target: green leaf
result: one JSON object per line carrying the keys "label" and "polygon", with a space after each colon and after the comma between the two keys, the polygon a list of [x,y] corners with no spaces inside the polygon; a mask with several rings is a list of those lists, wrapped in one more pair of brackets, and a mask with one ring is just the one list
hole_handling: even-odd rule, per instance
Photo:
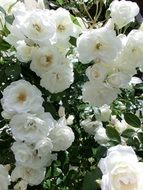
{"label": "green leaf", "polygon": [[103,157],[106,155],[107,149],[107,148],[103,146],[99,146],[98,148],[94,150],[95,149],[92,149],[94,156],[97,160],[97,162]]}
{"label": "green leaf", "polygon": [[138,150],[140,146],[140,142],[139,142],[138,138],[134,137],[133,138],[129,138],[127,142],[127,145],[132,146],[134,147]]}
{"label": "green leaf", "polygon": [[126,138],[128,138],[133,136],[135,132],[133,129],[126,129],[126,131],[125,129],[121,135],[122,136]]}
{"label": "green leaf", "polygon": [[80,26],[80,24],[76,17],[72,15],[70,15],[71,17],[72,22],[77,25]]}
{"label": "green leaf", "polygon": [[64,0],[57,0],[57,2],[61,5],[63,5],[64,4]]}
{"label": "green leaf", "polygon": [[12,24],[14,20],[14,16],[12,15],[6,15],[5,18],[6,22],[10,24]]}
{"label": "green leaf", "polygon": [[141,142],[142,144],[143,142],[143,133],[141,132],[140,131],[137,135],[139,139]]}
{"label": "green leaf", "polygon": [[135,115],[131,113],[124,113],[124,118],[127,123],[133,127],[138,128],[142,127],[141,126],[141,122],[139,118]]}
{"label": "green leaf", "polygon": [[88,189],[92,190],[96,190],[99,189],[99,186],[97,182],[96,181],[97,179],[101,179],[102,175],[102,174],[99,168],[96,168],[96,169],[89,172],[87,172],[87,174],[85,176],[83,184],[82,190],[90,190]]}
{"label": "green leaf", "polygon": [[4,51],[8,50],[11,46],[4,40],[1,38],[0,39],[0,51]]}
{"label": "green leaf", "polygon": [[77,38],[70,36],[70,40],[69,41],[71,45],[76,46],[76,39]]}
{"label": "green leaf", "polygon": [[121,139],[119,133],[118,132],[114,127],[108,126],[106,129],[106,133],[110,140],[117,141],[115,142],[121,143]]}

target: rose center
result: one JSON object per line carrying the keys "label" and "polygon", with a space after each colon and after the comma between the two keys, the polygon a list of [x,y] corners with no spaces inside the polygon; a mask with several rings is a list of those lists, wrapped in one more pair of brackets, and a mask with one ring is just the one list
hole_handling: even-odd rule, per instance
{"label": "rose center", "polygon": [[33,24],[33,27],[37,32],[41,32],[41,27],[37,24]]}
{"label": "rose center", "polygon": [[22,103],[26,101],[27,96],[25,92],[21,92],[17,97],[17,102]]}
{"label": "rose center", "polygon": [[53,61],[53,56],[51,55],[47,55],[49,56],[45,56],[41,57],[41,62],[42,66],[46,66],[44,67],[51,65]]}
{"label": "rose center", "polygon": [[103,45],[101,43],[97,43],[95,46],[96,51],[97,50],[100,50],[101,49]]}
{"label": "rose center", "polygon": [[62,25],[59,25],[57,28],[57,29],[59,32],[63,32],[65,29],[66,28]]}
{"label": "rose center", "polygon": [[135,184],[130,182],[126,183],[125,183],[122,181],[120,181],[120,189],[123,190],[134,190],[135,188]]}

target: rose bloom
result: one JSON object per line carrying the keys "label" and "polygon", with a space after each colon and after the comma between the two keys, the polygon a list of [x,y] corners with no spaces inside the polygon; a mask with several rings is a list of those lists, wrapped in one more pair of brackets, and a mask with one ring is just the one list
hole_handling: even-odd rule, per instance
{"label": "rose bloom", "polygon": [[121,40],[118,38],[117,37],[115,31],[110,29],[107,27],[103,27],[98,29],[92,29],[94,30],[84,32],[77,40],[77,49],[79,60],[80,61],[84,64],[86,64],[92,61],[92,60],[99,61],[99,60],[101,61],[110,62],[115,59],[118,53],[120,52],[121,48]]}
{"label": "rose bloom", "polygon": [[51,131],[49,137],[52,141],[53,145],[53,151],[59,151],[63,150],[64,151],[69,148],[72,144],[75,138],[74,134],[71,128],[67,126],[66,127],[65,121],[62,117],[57,123],[54,129],[52,130]]}
{"label": "rose bloom", "polygon": [[26,112],[35,113],[39,113],[43,111],[42,105],[43,101],[42,95],[40,91],[36,86],[32,85],[27,81],[23,80],[19,80],[14,82],[13,82],[8,86],[5,88],[2,94],[3,94],[3,98],[1,99],[1,103],[4,111],[2,115],[3,115],[4,118],[11,118],[14,114],[23,113],[28,113]]}
{"label": "rose bloom", "polygon": [[45,174],[46,169],[45,168],[41,168],[35,169],[29,167],[25,167],[20,165],[16,165],[15,169],[12,171],[11,178],[12,181],[16,181],[20,178],[22,178],[26,183],[27,181],[27,184],[31,185],[31,186],[40,184],[43,181]]}
{"label": "rose bloom", "polygon": [[52,93],[56,93],[61,92],[70,87],[70,86],[73,82],[74,81],[74,77],[73,68],[71,66],[67,65],[63,65],[65,64],[61,65],[57,65],[53,66],[50,70],[43,74],[41,77],[40,85],[46,89],[50,92]]}
{"label": "rose bloom", "polygon": [[139,8],[137,4],[134,2],[122,0],[121,1],[115,0],[110,4],[109,10],[111,11],[111,17],[115,24],[117,24],[118,27],[121,28],[125,26],[129,23],[135,20],[135,16],[137,16],[139,12]]}
{"label": "rose bloom", "polygon": [[106,83],[99,82],[90,81],[86,82],[83,86],[82,93],[83,97],[83,101],[88,103],[93,106],[97,106],[99,107],[105,105],[103,104],[107,104],[109,105],[114,100],[117,98],[117,94],[121,91],[120,90],[116,88],[112,88],[111,86],[104,84]]}
{"label": "rose bloom", "polygon": [[143,163],[139,162],[138,163],[138,159],[132,147],[127,146],[117,145],[117,146],[110,148],[109,149],[106,157],[101,159],[99,163],[99,166],[103,174],[101,184],[101,189],[104,190],[141,190],[143,186]]}

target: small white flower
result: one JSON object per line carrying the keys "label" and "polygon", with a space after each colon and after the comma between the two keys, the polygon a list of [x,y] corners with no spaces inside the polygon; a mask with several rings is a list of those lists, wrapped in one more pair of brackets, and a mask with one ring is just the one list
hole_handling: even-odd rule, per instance
{"label": "small white flower", "polygon": [[55,37],[58,39],[63,39],[61,40],[67,39],[71,36],[75,35],[74,34],[74,26],[72,21],[71,18],[69,11],[65,10],[67,9],[62,8],[58,8],[57,10],[53,12],[53,17],[55,21],[56,29]]}
{"label": "small white flower", "polygon": [[27,160],[32,159],[33,155],[32,154],[31,148],[24,143],[16,142],[14,142],[11,148],[11,149],[14,153],[16,162],[19,162],[23,164],[23,163],[29,161]]}
{"label": "small white flower", "polygon": [[8,190],[8,185],[10,184],[9,180],[8,173],[4,166],[0,164],[0,186],[1,190]]}
{"label": "small white flower", "polygon": [[109,106],[105,104],[106,105],[104,105],[99,108],[100,112],[100,120],[105,122],[108,121],[109,121],[112,111],[111,112],[110,106]]}
{"label": "small white flower", "polygon": [[4,89],[3,94],[3,98],[1,99],[1,103],[4,110],[7,114],[7,115],[12,116],[15,114],[20,113],[24,113],[28,112],[33,113],[42,112],[43,110],[42,106],[43,100],[42,95],[40,91],[36,86],[32,85],[28,82],[24,80],[19,80],[17,81],[12,83]]}
{"label": "small white flower", "polygon": [[112,20],[113,18],[114,23],[117,24],[118,27],[121,28],[125,26],[129,23],[135,20],[135,16],[137,16],[139,12],[139,8],[137,4],[137,3],[129,1],[121,0],[122,1],[114,0],[110,5],[109,10],[111,11],[111,15],[110,13]]}
{"label": "small white flower", "polygon": [[12,147],[13,153],[14,151],[15,158],[17,163],[23,166],[32,168],[37,169],[42,167],[49,166],[53,160],[53,157],[50,151],[49,153],[48,150],[45,154],[41,155],[41,153],[39,156],[37,148],[35,148],[34,144],[28,144],[21,142],[15,142],[13,146]]}
{"label": "small white flower", "polygon": [[86,75],[88,76],[89,80],[93,81],[91,80],[97,80],[104,81],[106,77],[107,73],[108,70],[103,66],[98,64],[94,64],[93,66],[89,66],[86,71]]}
{"label": "small white flower", "polygon": [[121,47],[121,43],[120,39],[116,37],[115,31],[109,29],[105,27],[101,27],[103,28],[96,29],[86,32],[83,33],[77,40],[77,49],[80,61],[85,64],[90,62],[93,60],[99,60],[103,61],[108,62],[112,61],[117,55],[120,51]]}
{"label": "small white flower", "polygon": [[50,138],[46,138],[44,139],[43,139],[37,142],[35,146],[35,150],[39,153],[38,154],[39,157],[46,156],[50,153],[51,153],[51,152],[53,148],[52,142]]}
{"label": "small white flower", "polygon": [[25,167],[20,165],[16,165],[15,169],[12,172],[11,177],[12,181],[16,181],[20,178],[24,180],[26,183],[27,181],[27,184],[31,185],[31,186],[40,184],[43,180],[45,175],[46,169],[44,168],[34,169],[29,167]]}
{"label": "small white flower", "polygon": [[98,121],[92,121],[92,120],[88,118],[88,119],[83,120],[80,124],[84,129],[85,131],[86,132],[91,135],[94,135],[95,133],[96,128],[99,128],[97,127],[102,126],[102,122]]}
{"label": "small white flower", "polygon": [[43,0],[37,0],[39,1],[33,0],[24,0],[24,3],[26,7],[28,10],[39,9],[45,9],[45,6]]}
{"label": "small white flower", "polygon": [[123,72],[115,72],[109,75],[108,76],[106,80],[106,82],[110,85],[115,88],[126,88],[128,86],[130,79],[131,81],[131,76]]}
{"label": "small white flower", "polygon": [[65,125],[61,122],[60,121],[50,133],[49,137],[52,141],[53,145],[53,151],[59,151],[63,150],[63,151],[67,149],[71,146],[73,142],[75,137],[73,132],[71,128]]}
{"label": "small white flower", "polygon": [[20,23],[18,23],[19,25],[19,27],[24,36],[25,36],[34,41],[35,42],[40,43],[44,42],[44,44],[46,39],[47,43],[51,37],[52,38],[55,33],[55,26],[50,16],[50,14],[48,10],[42,11],[44,10],[34,10],[31,12],[27,12],[27,13]]}
{"label": "small white flower", "polygon": [[69,115],[67,119],[66,120],[67,125],[72,125],[74,121],[75,118],[74,115]]}
{"label": "small white flower", "polygon": [[50,130],[51,127],[52,129],[54,124],[51,119],[52,118],[46,118],[49,119],[49,122],[47,122],[31,114],[25,113],[27,114],[20,114],[13,116],[13,117],[10,122],[10,126],[14,137],[17,141],[24,141],[30,143],[34,143],[47,137],[48,133]]}
{"label": "small white flower", "polygon": [[95,133],[94,137],[95,141],[102,145],[104,144],[108,144],[107,143],[109,139],[106,134],[106,129],[102,126],[100,126],[95,129]]}
{"label": "small white flower", "polygon": [[117,118],[115,115],[112,115],[111,118],[111,123],[116,130],[121,134],[126,128],[127,130],[127,124],[126,124],[119,120]]}
{"label": "small white flower", "polygon": [[16,56],[19,60],[23,62],[27,62],[31,60],[32,56],[32,52],[34,47],[30,46],[29,46],[24,42],[26,41],[18,41],[17,44],[18,44],[16,48],[16,52],[17,50],[16,55]]}
{"label": "small white flower", "polygon": [[137,157],[132,147],[126,146],[118,145],[109,149],[108,150],[107,155],[106,157],[101,159],[99,163],[99,166],[103,174],[101,184],[101,189],[104,190],[109,190],[113,189],[120,190],[132,190],[136,189],[137,190],[141,190],[143,186],[143,180],[142,182],[143,172],[143,163],[139,162],[138,161]]}
{"label": "small white flower", "polygon": [[48,71],[49,71],[50,68],[54,65],[58,65],[61,59],[61,57],[57,49],[53,46],[49,44],[45,47],[37,48],[34,49],[32,56],[32,61],[30,65],[30,69],[35,72],[38,76],[40,76]]}
{"label": "small white flower", "polygon": [[117,67],[122,71],[128,74],[133,75],[135,72],[135,68],[138,67],[142,67],[143,53],[143,40],[142,42],[143,35],[143,31],[139,30],[132,30],[128,35],[127,37],[126,44],[123,49],[119,58],[117,61]]}
{"label": "small white flower", "polygon": [[51,69],[41,76],[41,81],[40,83],[42,87],[43,87],[52,93],[56,93],[61,92],[70,87],[70,86],[73,82],[74,78],[73,73],[73,68],[67,65],[57,65],[51,68]]}
{"label": "small white flower", "polygon": [[119,89],[116,89],[109,86],[105,84],[104,83],[91,81],[92,82],[86,82],[83,86],[82,93],[83,97],[83,101],[86,102],[87,102],[91,105],[96,106],[100,106],[98,107],[105,105],[103,104],[108,104],[108,105],[113,102],[112,101],[116,99],[118,93],[120,92]]}

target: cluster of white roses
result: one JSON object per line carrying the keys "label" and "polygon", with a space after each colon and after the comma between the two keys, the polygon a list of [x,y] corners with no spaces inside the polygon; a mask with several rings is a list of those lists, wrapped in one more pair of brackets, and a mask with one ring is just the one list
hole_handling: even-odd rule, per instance
{"label": "cluster of white roses", "polygon": [[[119,134],[120,135],[122,144],[126,144],[126,138],[125,138],[121,136],[124,131],[128,129],[132,129],[135,131],[141,132],[142,130],[138,128],[135,128],[127,123],[125,120],[123,115],[121,115],[121,119],[120,120],[115,116],[117,115],[112,115],[112,112],[111,107],[105,104],[97,109],[95,106],[94,111],[95,113],[91,115],[86,119],[81,121],[80,125],[82,126],[86,133],[87,133],[94,136],[94,140],[100,144],[101,145],[105,145],[106,147],[109,143],[109,139],[106,133],[106,129],[108,129],[108,126],[112,126]],[[125,109],[125,106],[120,102],[118,102],[122,105],[120,105],[121,109]],[[108,125],[106,125],[106,128],[104,127],[103,122],[108,122]],[[88,110],[90,110],[90,107],[87,107]]]}
{"label": "cluster of white roses", "polygon": [[58,122],[54,120],[50,113],[44,112],[44,108],[42,106],[43,100],[42,95],[39,89],[35,86],[24,80],[18,80],[20,81],[13,82],[3,90],[3,98],[1,99],[1,103],[4,110],[1,115],[6,119],[11,119],[9,124],[14,139],[17,141],[13,143],[11,148],[15,156],[16,166],[11,175],[11,180],[14,181],[21,179],[15,186],[15,189],[27,189],[27,185],[37,185],[41,183],[44,177],[46,171],[46,167],[50,165],[52,161],[56,159],[56,154],[53,154],[52,151],[58,151],[65,150],[70,147],[74,139],[74,134],[71,128],[67,126],[65,118],[63,116]]}
{"label": "cluster of white roses", "polygon": [[142,27],[138,29],[132,31],[127,35],[120,33],[117,35],[115,28],[120,29],[127,25],[129,22],[134,21],[135,17],[139,12],[139,8],[136,3],[128,1],[121,0],[121,1],[116,0],[111,3],[109,8],[111,17],[108,21],[103,27],[94,29],[90,29],[83,32],[81,36],[77,40],[77,46],[78,56],[81,63],[86,64],[92,61],[95,63],[93,65],[88,67],[86,71],[86,74],[89,80],[89,81],[84,84],[83,89],[83,100],[89,103],[94,106],[101,106],[105,104],[109,104],[116,98],[118,93],[120,93],[120,88],[125,88],[127,87],[136,68],[139,67],[143,68],[143,44],[141,39],[143,38],[143,32]]}
{"label": "cluster of white roses", "polygon": [[135,16],[139,13],[139,8],[136,3],[123,0],[120,1],[116,0],[111,3],[109,8],[111,17],[105,25],[99,28],[93,29],[85,29],[82,25],[80,27],[72,22],[70,12],[62,8],[58,8],[57,10],[52,10],[46,9],[42,0],[37,1],[31,0],[29,2],[25,0],[26,3],[18,2],[13,6],[11,11],[14,16],[14,20],[12,25],[8,27],[10,34],[4,39],[16,48],[16,55],[19,60],[23,62],[30,62],[30,69],[36,73],[41,79],[40,84],[52,93],[58,93],[68,88],[73,83],[74,79],[73,66],[71,58],[67,54],[72,45],[68,42],[71,36],[77,38],[77,48],[74,50],[77,52],[78,60],[84,64],[87,64],[93,61],[94,65],[87,67],[86,74],[89,80],[89,81],[84,84],[82,89],[83,101],[95,106],[101,106],[105,104],[110,104],[117,96],[120,92],[120,88],[126,88],[128,85],[137,67],[143,68],[142,60],[143,56],[143,45],[142,41],[143,33],[142,26],[137,30],[132,30],[127,36],[121,33],[117,34],[116,30],[124,28],[129,23],[135,20]]}
{"label": "cluster of white roses", "polygon": [[[25,4],[21,2],[16,3],[12,8],[12,12],[15,18],[12,25],[9,28],[10,34],[4,39],[16,48],[16,56],[20,61],[25,62],[30,61],[30,69],[35,72],[41,79],[40,85],[53,93],[57,93],[62,91],[68,88],[72,84],[74,79],[73,66],[70,59],[66,56],[71,46],[69,42],[71,36],[77,37],[80,31],[80,27],[74,24],[72,21],[69,11],[62,8],[58,8],[57,10],[50,10],[45,8],[42,0],[37,2],[33,0],[29,1],[25,1]],[[30,6],[30,2],[34,3]]]}

